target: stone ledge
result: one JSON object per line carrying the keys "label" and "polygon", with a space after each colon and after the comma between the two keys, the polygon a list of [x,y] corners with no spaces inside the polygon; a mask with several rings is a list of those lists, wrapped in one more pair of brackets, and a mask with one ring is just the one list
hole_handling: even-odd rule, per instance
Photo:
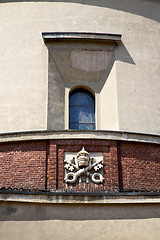
{"label": "stone ledge", "polygon": [[83,40],[87,41],[94,40],[94,42],[97,41],[102,41],[106,43],[112,43],[116,45],[120,45],[119,44],[121,40],[122,35],[120,34],[115,34],[103,33],[99,33],[81,32],[43,32],[42,35],[43,38],[45,43],[52,42],[56,40],[66,40],[64,41],[69,40]]}
{"label": "stone ledge", "polygon": [[101,131],[97,130],[93,131],[82,131],[72,130],[54,131],[50,131],[44,130],[42,131],[35,131],[21,132],[5,133],[1,133],[0,136],[0,142],[6,142],[23,141],[34,140],[59,139],[89,139],[110,140],[114,140],[127,141],[140,142],[151,143],[160,144],[160,135],[148,134],[130,132],[112,131]]}
{"label": "stone ledge", "polygon": [[103,194],[99,195],[93,194],[76,194],[77,193],[71,194],[66,195],[68,194],[55,193],[57,194],[51,193],[50,194],[44,193],[0,193],[0,202],[21,202],[28,203],[59,204],[159,204],[160,202],[160,193],[154,194],[150,194],[141,193],[137,194],[135,193],[129,194]]}

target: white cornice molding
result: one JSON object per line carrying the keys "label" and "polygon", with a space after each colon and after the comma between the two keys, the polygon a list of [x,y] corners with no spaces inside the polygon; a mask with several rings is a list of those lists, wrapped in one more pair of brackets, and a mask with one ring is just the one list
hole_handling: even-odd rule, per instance
{"label": "white cornice molding", "polygon": [[149,134],[137,133],[130,132],[112,131],[97,131],[99,130],[91,131],[81,131],[73,130],[53,131],[49,131],[43,130],[45,131],[35,131],[23,132],[5,133],[1,133],[0,136],[0,142],[6,142],[23,141],[36,140],[59,139],[87,139],[108,140],[112,140],[127,141],[140,142],[151,143],[160,144],[160,135]]}
{"label": "white cornice molding", "polygon": [[149,195],[145,196],[145,194],[135,194],[129,195],[125,194],[124,196],[120,195],[102,195],[98,196],[94,195],[86,195],[88,194],[82,195],[75,195],[77,194],[71,195],[66,195],[58,194],[54,195],[42,194],[27,194],[19,193],[21,194],[13,193],[0,193],[0,202],[20,202],[33,203],[54,204],[159,204],[160,202],[160,195],[154,195],[156,196]]}

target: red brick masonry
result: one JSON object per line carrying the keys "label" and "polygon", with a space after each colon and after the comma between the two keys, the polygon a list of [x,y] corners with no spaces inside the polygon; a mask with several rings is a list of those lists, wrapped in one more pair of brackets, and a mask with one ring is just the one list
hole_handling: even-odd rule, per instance
{"label": "red brick masonry", "polygon": [[[129,191],[160,191],[160,145],[155,144],[119,141],[95,140],[85,140],[54,140],[32,141],[5,143],[0,143],[0,188],[20,189],[29,190],[67,191],[84,192],[97,192],[102,191],[108,192]],[[64,152],[77,152],[81,150],[83,145],[88,152],[103,152],[104,168],[104,184],[82,183],[68,184],[64,183]]]}

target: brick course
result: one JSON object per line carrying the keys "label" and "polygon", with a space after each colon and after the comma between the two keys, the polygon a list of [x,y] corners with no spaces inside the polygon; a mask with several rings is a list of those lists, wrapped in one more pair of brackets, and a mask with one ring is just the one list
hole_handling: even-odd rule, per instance
{"label": "brick course", "polygon": [[125,190],[140,191],[138,190],[149,191],[160,191],[160,146],[158,145],[141,143],[127,142],[121,142],[120,145],[121,164],[122,178],[122,189]]}
{"label": "brick course", "polygon": [[0,144],[0,188],[4,187],[7,188],[18,188],[33,189],[45,189],[46,166],[46,141],[30,141],[28,142],[22,142],[4,143]]}
{"label": "brick course", "polygon": [[[0,188],[5,188],[31,190],[63,191],[88,192],[97,191],[95,192],[103,191],[107,192],[130,191],[160,191],[160,147],[158,144],[154,144],[116,141],[76,139],[70,140],[64,139],[66,140],[53,140],[16,142],[8,143],[0,143]],[[77,152],[81,150],[83,145],[88,152],[103,152],[104,168],[104,181],[102,184],[86,183],[82,183],[68,184],[64,183],[64,152]]]}

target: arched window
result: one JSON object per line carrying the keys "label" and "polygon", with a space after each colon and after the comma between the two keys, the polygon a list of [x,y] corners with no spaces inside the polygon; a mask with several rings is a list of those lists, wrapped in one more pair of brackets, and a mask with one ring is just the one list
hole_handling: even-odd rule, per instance
{"label": "arched window", "polygon": [[70,129],[85,130],[94,130],[95,128],[95,100],[93,95],[88,91],[84,89],[80,88],[81,89],[77,89],[71,92],[69,98],[69,127]]}

